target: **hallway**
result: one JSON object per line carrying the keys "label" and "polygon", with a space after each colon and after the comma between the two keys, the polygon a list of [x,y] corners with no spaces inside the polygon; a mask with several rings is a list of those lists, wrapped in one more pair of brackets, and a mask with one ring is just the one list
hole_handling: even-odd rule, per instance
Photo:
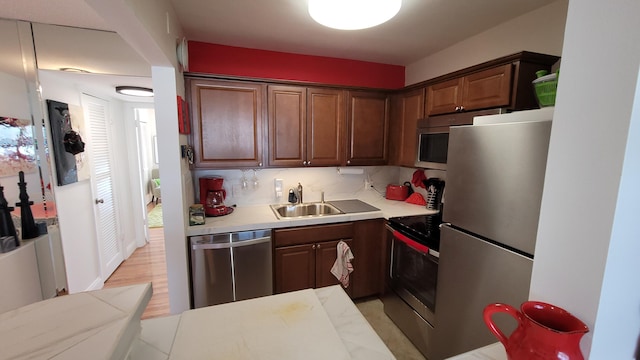
{"label": "hallway", "polygon": [[110,288],[148,282],[152,282],[153,294],[151,299],[141,318],[145,319],[170,315],[165,254],[164,239],[164,228],[149,228],[150,239],[149,243],[142,247],[135,250],[133,254],[121,264],[104,284],[104,288]]}

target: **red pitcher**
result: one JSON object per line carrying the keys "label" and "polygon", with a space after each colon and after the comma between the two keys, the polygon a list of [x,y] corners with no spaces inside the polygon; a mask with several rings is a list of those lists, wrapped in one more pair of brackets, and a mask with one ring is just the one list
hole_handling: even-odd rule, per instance
{"label": "red pitcher", "polygon": [[[486,306],[483,313],[484,321],[490,330],[504,346],[509,360],[549,359],[568,360],[580,360],[584,359],[579,347],[579,343],[582,336],[589,331],[588,327],[581,321],[563,309],[550,304],[534,301],[523,302],[520,311],[509,305],[497,303]],[[506,313],[517,319],[518,325],[508,339],[492,320],[492,315],[500,312]]]}

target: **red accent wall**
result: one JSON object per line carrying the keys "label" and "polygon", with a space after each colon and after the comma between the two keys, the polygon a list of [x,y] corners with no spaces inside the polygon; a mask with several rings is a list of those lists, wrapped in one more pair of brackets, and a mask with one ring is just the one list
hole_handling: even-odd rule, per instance
{"label": "red accent wall", "polygon": [[405,70],[404,66],[326,57],[305,55],[228,46],[201,42],[189,41],[189,72],[281,80],[287,80],[337,85],[391,89],[404,88]]}

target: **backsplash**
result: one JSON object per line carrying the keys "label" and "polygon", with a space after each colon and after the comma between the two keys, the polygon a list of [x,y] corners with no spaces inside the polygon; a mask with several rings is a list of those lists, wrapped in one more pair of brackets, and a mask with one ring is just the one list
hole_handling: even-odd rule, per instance
{"label": "backsplash", "polygon": [[[194,195],[199,197],[199,178],[205,176],[218,176],[224,178],[224,187],[227,192],[226,205],[257,205],[281,203],[286,203],[289,189],[296,188],[299,182],[303,187],[303,202],[311,202],[320,201],[323,190],[327,201],[334,200],[357,198],[365,191],[376,191],[383,197],[388,183],[401,184],[406,181],[411,181],[413,173],[416,169],[393,166],[370,166],[366,167],[350,167],[346,169],[363,169],[363,174],[340,174],[337,167],[295,168],[275,168],[251,170],[193,170]],[[445,180],[446,172],[435,170],[425,170],[426,177],[438,177]],[[282,197],[276,199],[275,188],[275,179],[283,179]],[[365,180],[367,176],[375,188],[365,190]],[[417,191],[426,196],[426,190],[420,187]],[[243,187],[243,174],[246,181],[246,187]],[[253,182],[257,178],[257,186]],[[200,202],[195,197],[194,202]]]}

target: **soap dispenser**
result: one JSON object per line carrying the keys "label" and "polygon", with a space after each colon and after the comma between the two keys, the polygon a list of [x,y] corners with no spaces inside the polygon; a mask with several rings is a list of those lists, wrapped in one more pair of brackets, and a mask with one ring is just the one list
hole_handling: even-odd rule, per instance
{"label": "soap dispenser", "polygon": [[289,192],[288,201],[291,203],[295,204],[297,201],[297,197],[293,189],[290,189]]}

